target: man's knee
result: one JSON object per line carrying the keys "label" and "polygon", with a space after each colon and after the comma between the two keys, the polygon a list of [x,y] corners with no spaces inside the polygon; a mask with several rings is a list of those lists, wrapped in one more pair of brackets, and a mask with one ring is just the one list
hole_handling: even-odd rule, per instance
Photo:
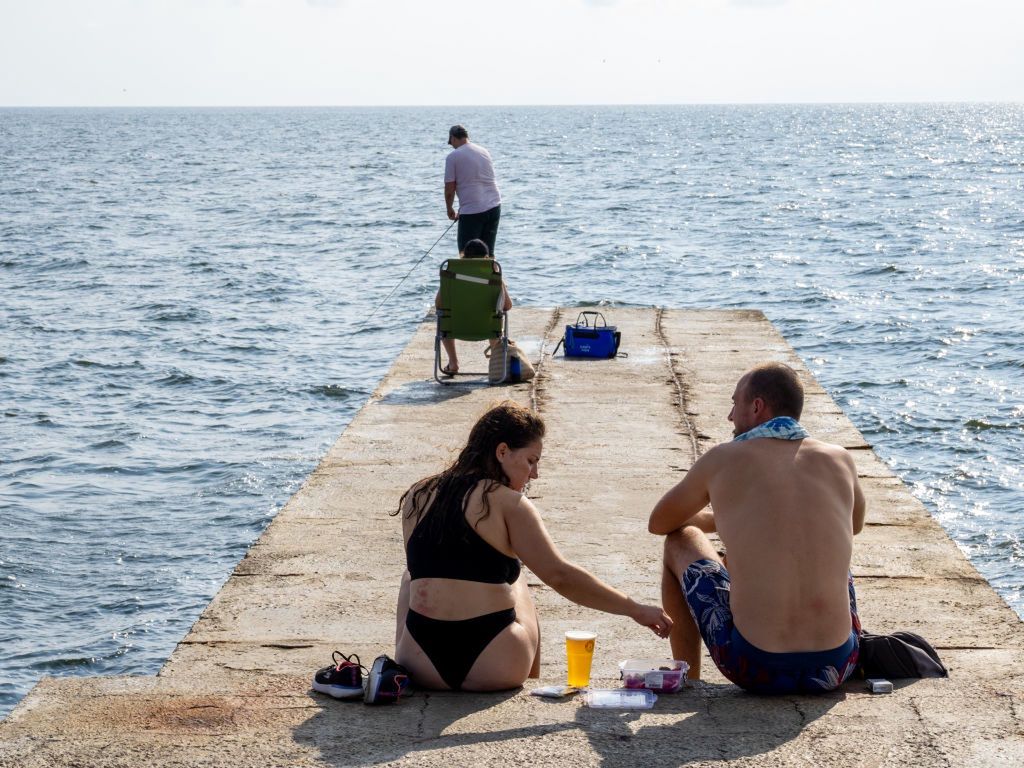
{"label": "man's knee", "polygon": [[665,539],[664,550],[664,564],[675,576],[680,577],[689,565],[698,560],[706,558],[714,551],[705,533],[695,526],[686,526],[681,529],[668,534]]}

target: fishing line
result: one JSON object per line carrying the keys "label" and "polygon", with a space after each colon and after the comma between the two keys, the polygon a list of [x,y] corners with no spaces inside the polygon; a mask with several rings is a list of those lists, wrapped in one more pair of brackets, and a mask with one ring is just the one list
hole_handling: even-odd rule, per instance
{"label": "fishing line", "polygon": [[377,306],[360,324],[350,335],[356,335],[365,325],[369,321],[391,297],[400,286],[419,265],[434,248],[448,233],[457,221],[457,219],[452,221],[433,245],[424,253],[381,302]]}

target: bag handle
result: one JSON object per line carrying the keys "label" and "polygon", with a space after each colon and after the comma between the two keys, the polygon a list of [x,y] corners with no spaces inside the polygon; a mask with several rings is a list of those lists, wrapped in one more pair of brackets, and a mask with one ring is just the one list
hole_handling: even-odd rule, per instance
{"label": "bag handle", "polygon": [[[591,327],[595,328],[599,327],[597,323],[599,318],[603,327],[607,327],[607,323],[602,313],[595,311],[583,311],[578,314],[576,325],[580,325],[581,317],[583,320],[583,325],[586,327]],[[587,316],[594,316],[594,325],[592,326],[589,324]]]}
{"label": "bag handle", "polygon": [[508,337],[503,335],[495,338],[497,343],[493,346],[489,345],[487,349],[484,350],[484,357],[490,359],[492,351],[494,347],[500,345],[504,341],[510,349],[515,346],[515,342],[507,338]]}

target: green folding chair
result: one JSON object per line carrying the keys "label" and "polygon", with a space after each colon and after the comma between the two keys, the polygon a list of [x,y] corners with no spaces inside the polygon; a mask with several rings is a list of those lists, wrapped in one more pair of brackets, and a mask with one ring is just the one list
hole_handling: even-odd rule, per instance
{"label": "green folding chair", "polygon": [[[467,341],[496,340],[508,337],[508,320],[503,304],[502,275],[500,263],[488,258],[458,258],[444,261],[440,268],[440,306],[437,310],[437,330],[435,340],[434,378],[440,383],[451,383],[451,379],[442,379],[440,375],[442,340],[446,338]],[[507,345],[497,344],[491,354],[502,354],[502,379],[491,383],[503,383],[508,377],[508,364]],[[488,375],[488,371],[467,373],[460,371],[456,376],[471,376]]]}

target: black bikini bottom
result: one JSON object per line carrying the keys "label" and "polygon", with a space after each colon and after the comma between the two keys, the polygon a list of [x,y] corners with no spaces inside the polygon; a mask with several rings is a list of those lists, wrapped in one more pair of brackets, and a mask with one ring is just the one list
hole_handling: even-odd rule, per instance
{"label": "black bikini bottom", "polygon": [[515,608],[511,608],[463,620],[440,620],[428,617],[409,608],[405,623],[407,629],[429,658],[444,681],[453,690],[458,690],[478,657],[490,642],[504,629],[516,620]]}

